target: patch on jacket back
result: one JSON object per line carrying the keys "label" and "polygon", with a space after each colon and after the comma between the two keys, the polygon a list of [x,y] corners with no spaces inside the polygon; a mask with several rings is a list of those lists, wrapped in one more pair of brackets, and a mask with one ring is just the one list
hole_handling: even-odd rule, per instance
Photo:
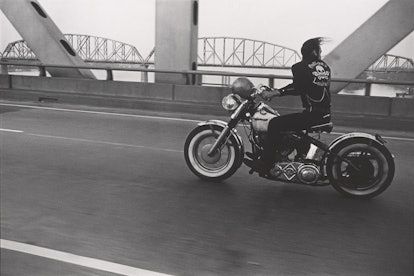
{"label": "patch on jacket back", "polygon": [[324,62],[320,61],[315,61],[307,65],[312,70],[312,74],[314,77],[313,83],[319,86],[325,87],[329,85],[330,74],[330,70],[329,68]]}

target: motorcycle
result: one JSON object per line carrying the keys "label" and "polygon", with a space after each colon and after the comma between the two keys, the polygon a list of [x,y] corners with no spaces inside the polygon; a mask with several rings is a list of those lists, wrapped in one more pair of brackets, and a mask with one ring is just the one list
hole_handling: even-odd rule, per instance
{"label": "motorcycle", "polygon": [[[395,170],[394,158],[385,145],[386,141],[378,134],[371,134],[356,132],[342,135],[332,141],[329,145],[321,141],[321,133],[330,133],[333,127],[332,122],[324,124],[312,126],[301,131],[284,132],[282,141],[278,148],[278,159],[273,165],[268,175],[258,175],[270,180],[315,186],[325,186],[330,185],[340,193],[345,196],[357,198],[371,198],[379,195],[389,187],[393,179]],[[222,101],[222,106],[231,113],[230,119],[227,123],[220,120],[210,120],[199,123],[197,127],[190,132],[185,142],[184,154],[187,166],[194,174],[202,179],[210,181],[220,181],[231,177],[244,163],[248,165],[260,158],[263,151],[263,142],[266,137],[267,127],[270,120],[280,114],[260,99],[260,94],[269,87],[264,86],[252,87],[248,86],[235,88],[233,84],[232,93],[224,97]],[[246,152],[243,141],[236,128],[239,124],[244,128],[251,145],[251,152]],[[240,78],[233,83],[247,83],[248,79]],[[256,170],[252,168],[248,173],[253,174]]]}

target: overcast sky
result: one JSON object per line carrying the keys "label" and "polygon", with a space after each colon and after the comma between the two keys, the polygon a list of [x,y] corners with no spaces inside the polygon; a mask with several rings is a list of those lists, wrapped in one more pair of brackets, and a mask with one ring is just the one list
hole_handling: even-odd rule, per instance
{"label": "overcast sky", "polygon": [[[199,37],[208,36],[221,36],[240,37],[260,40],[292,48],[299,51],[301,45],[306,39],[317,36],[329,37],[332,41],[324,47],[324,54],[328,53],[387,2],[386,0],[240,0],[199,0]],[[141,53],[145,58],[154,46],[155,30],[155,0],[38,0],[63,33],[86,34],[110,38],[134,45]],[[0,51],[10,42],[21,38],[1,12],[0,14]],[[414,34],[413,33],[388,53],[414,58]]]}

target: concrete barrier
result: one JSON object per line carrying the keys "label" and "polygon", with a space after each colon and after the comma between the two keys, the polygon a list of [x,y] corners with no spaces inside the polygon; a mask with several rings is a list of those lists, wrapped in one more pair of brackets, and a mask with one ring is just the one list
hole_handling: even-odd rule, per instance
{"label": "concrete barrier", "polygon": [[11,80],[10,75],[8,75],[0,74],[0,88],[7,89],[11,88],[10,86],[10,82]]}
{"label": "concrete barrier", "polygon": [[391,110],[391,114],[390,115],[394,117],[405,118],[414,118],[414,99],[394,98],[392,100]]}
{"label": "concrete barrier", "polygon": [[199,102],[202,103],[214,103],[221,104],[222,98],[231,92],[230,88],[222,87],[209,87],[197,86],[179,85],[175,85],[174,96],[174,100],[179,101]]}
{"label": "concrete barrier", "polygon": [[[40,77],[30,76],[0,75],[0,99],[39,101],[51,100],[57,102],[75,104],[88,104],[100,106],[120,107],[172,111],[202,114],[228,114],[221,108],[221,99],[232,91],[226,87],[212,87],[130,82]],[[377,97],[368,97],[348,95],[332,95],[332,108],[334,121],[344,125],[359,125],[382,128],[385,124],[390,128],[405,130],[409,129],[414,130],[414,99]],[[302,111],[301,97],[289,96],[275,98],[270,104],[282,114]]]}
{"label": "concrete barrier", "polygon": [[371,115],[390,116],[390,106],[392,99],[384,97],[368,97],[348,95],[332,95],[332,110],[335,112],[346,113],[350,114]]}
{"label": "concrete barrier", "polygon": [[115,81],[97,80],[57,78],[24,76],[11,76],[12,84],[13,89],[37,91],[44,91],[70,93],[110,96],[134,97],[145,98],[158,99],[173,100],[173,85],[167,84],[154,84],[150,83],[128,82]]}

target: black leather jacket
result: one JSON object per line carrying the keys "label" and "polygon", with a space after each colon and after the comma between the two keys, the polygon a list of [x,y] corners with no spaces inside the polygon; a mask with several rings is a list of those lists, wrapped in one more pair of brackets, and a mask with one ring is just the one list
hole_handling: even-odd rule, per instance
{"label": "black leather jacket", "polygon": [[296,95],[301,96],[303,106],[307,111],[311,112],[330,113],[331,99],[329,88],[330,86],[331,71],[328,65],[321,60],[303,60],[300,62],[292,65],[293,81],[294,82],[280,89],[282,96],[287,95]]}

